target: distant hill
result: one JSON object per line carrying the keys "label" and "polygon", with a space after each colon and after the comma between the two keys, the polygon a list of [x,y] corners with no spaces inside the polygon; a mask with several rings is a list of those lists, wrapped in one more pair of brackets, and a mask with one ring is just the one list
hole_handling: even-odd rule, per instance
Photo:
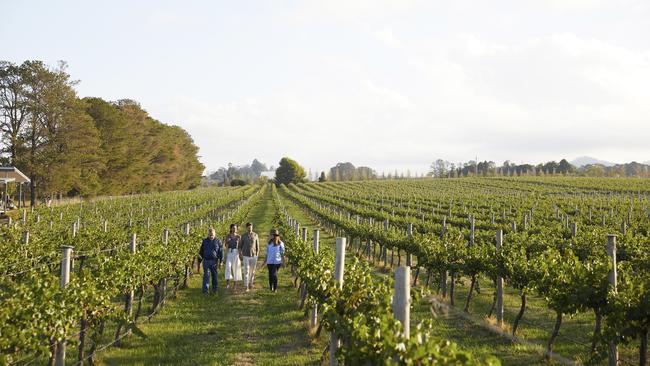
{"label": "distant hill", "polygon": [[599,164],[604,166],[609,167],[616,165],[616,163],[614,163],[607,161],[601,160],[591,157],[586,156],[582,156],[575,159],[571,161],[571,164],[577,167],[580,167],[588,165]]}

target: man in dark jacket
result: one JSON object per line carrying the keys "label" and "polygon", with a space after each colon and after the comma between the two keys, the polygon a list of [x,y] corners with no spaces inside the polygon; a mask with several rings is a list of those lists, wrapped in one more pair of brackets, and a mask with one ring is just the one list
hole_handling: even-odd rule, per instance
{"label": "man in dark jacket", "polygon": [[204,294],[207,294],[209,289],[210,276],[212,276],[212,292],[216,293],[218,281],[217,266],[223,259],[223,246],[221,241],[216,236],[214,228],[210,228],[208,231],[208,238],[203,239],[199,253],[199,257],[202,258],[204,272],[202,290]]}

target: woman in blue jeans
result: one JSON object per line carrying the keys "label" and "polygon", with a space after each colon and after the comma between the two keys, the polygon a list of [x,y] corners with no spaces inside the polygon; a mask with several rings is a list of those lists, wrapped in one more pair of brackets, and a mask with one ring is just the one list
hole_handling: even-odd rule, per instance
{"label": "woman in blue jeans", "polygon": [[266,261],[269,273],[269,285],[272,292],[277,292],[278,283],[277,272],[284,261],[285,247],[283,242],[277,229],[273,229],[270,233],[271,237],[267,244]]}
{"label": "woman in blue jeans", "polygon": [[203,240],[199,251],[199,255],[202,260],[204,271],[202,290],[207,295],[209,288],[210,276],[212,276],[212,292],[216,292],[218,283],[217,274],[217,266],[223,259],[223,246],[221,241],[216,238],[216,234],[214,228],[209,228],[208,233],[208,237]]}

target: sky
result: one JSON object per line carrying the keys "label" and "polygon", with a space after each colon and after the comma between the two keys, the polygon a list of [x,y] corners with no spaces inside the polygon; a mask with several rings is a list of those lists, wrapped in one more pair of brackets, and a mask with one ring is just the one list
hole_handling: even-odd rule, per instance
{"label": "sky", "polygon": [[433,1],[404,0],[206,1],[28,1],[0,0],[0,59],[19,63],[28,59],[40,59],[54,66],[58,60],[66,60],[80,96],[97,96],[107,100],[134,99],[156,119],[185,128],[192,135],[208,172],[231,163],[238,165],[249,163],[255,158],[275,167],[282,156],[289,156],[314,173],[329,168],[341,161],[374,168],[378,172],[425,172],[436,158],[458,163],[476,159],[535,163],[587,155],[615,162],[650,161],[650,0],[467,0]]}

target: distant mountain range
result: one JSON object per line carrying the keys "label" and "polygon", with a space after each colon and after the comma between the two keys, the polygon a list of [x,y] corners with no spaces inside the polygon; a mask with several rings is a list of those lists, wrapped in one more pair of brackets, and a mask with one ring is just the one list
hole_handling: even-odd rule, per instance
{"label": "distant mountain range", "polygon": [[[599,164],[604,166],[609,167],[616,165],[616,163],[614,163],[607,161],[597,159],[592,157],[587,156],[583,156],[575,159],[570,162],[573,166],[580,167],[588,165]],[[646,164],[650,163],[650,162],[646,162],[645,165]]]}

